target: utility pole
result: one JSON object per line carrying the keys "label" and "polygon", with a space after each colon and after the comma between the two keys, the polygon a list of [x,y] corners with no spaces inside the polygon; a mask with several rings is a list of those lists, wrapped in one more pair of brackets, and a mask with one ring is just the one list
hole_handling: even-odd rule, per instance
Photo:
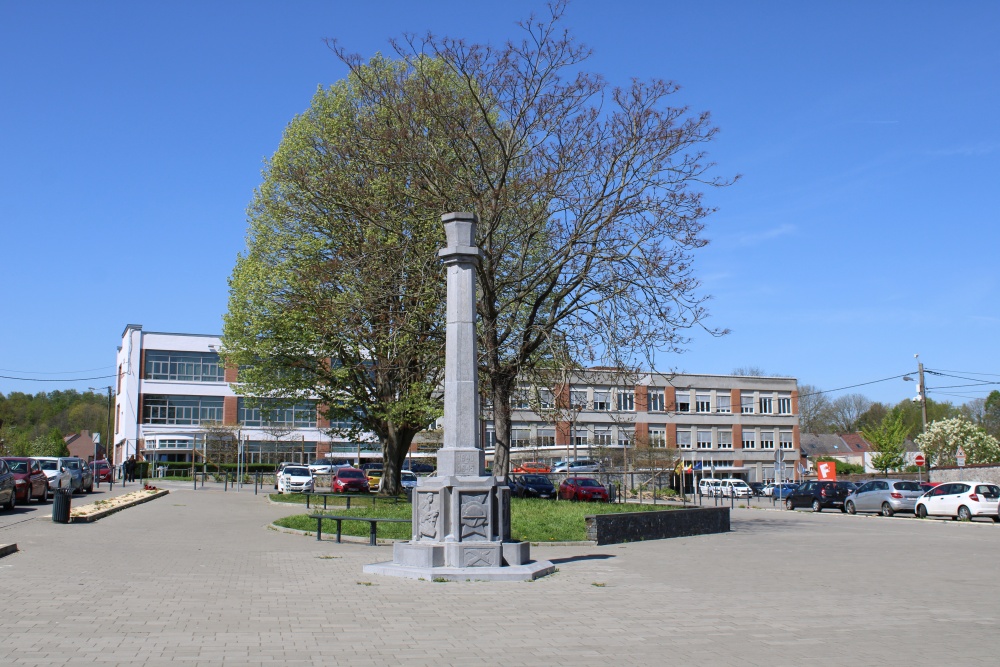
{"label": "utility pole", "polygon": [[918,362],[918,370],[919,392],[922,420],[922,433],[926,432],[927,421],[926,398],[926,392],[924,374],[924,366],[919,360],[919,354],[914,355]]}

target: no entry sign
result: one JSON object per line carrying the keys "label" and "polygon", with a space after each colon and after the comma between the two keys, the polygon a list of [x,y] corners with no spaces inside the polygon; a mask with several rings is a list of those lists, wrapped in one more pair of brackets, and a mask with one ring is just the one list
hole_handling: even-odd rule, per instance
{"label": "no entry sign", "polygon": [[923,467],[925,463],[925,457],[921,454],[917,454],[914,460],[915,465],[919,467]]}

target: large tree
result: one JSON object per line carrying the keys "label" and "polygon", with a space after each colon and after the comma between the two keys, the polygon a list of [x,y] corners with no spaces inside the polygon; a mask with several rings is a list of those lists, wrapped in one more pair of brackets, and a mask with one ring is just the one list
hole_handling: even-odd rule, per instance
{"label": "large tree", "polygon": [[[263,413],[273,407],[272,401],[318,400],[320,412],[338,424],[337,433],[357,437],[364,431],[376,433],[382,444],[385,469],[383,493],[398,493],[400,470],[414,435],[440,415],[438,391],[443,369],[445,275],[435,252],[444,242],[439,199],[427,193],[422,170],[426,164],[449,162],[432,125],[422,119],[428,83],[450,75],[428,58],[407,67],[378,57],[354,68],[348,79],[316,93],[308,110],[290,123],[249,209],[247,250],[239,257],[230,282],[231,293],[224,325],[225,359],[241,367],[238,392],[262,401]],[[435,99],[458,115],[460,103]],[[377,92],[358,81],[379,80]],[[449,86],[435,83],[442,96]]]}
{"label": "large tree", "polygon": [[906,439],[906,427],[903,421],[903,414],[898,411],[892,411],[884,416],[877,425],[866,425],[861,427],[861,432],[864,437],[872,446],[875,453],[871,461],[872,466],[886,474],[891,470],[899,470],[905,462],[905,454],[904,443]]}
{"label": "large tree", "polygon": [[832,402],[830,414],[831,418],[831,424],[838,433],[852,433],[857,430],[861,418],[871,407],[872,401],[861,394],[853,393],[839,397]]}
{"label": "large tree", "polygon": [[798,402],[801,431],[809,433],[824,433],[832,430],[832,405],[826,394],[816,386],[808,384],[799,384],[798,389]]}
{"label": "large tree", "polygon": [[960,417],[935,421],[929,424],[925,432],[917,436],[916,440],[927,457],[927,465],[955,465],[957,449],[961,445],[966,455],[966,464],[993,463],[1000,463],[1000,442],[981,428]]}
{"label": "large tree", "polygon": [[[452,79],[426,76],[416,107],[425,112],[426,131],[444,140],[430,162],[415,157],[403,134],[393,151],[406,161],[422,164],[421,179],[439,197],[439,211],[469,210],[479,215],[478,244],[482,252],[478,306],[482,377],[493,406],[496,438],[494,473],[504,477],[509,470],[510,400],[521,374],[545,357],[540,351],[556,332],[583,363],[589,351],[609,348],[602,335],[615,330],[619,356],[645,359],[650,366],[656,352],[678,352],[687,342],[684,330],[705,324],[705,299],[692,267],[692,252],[706,244],[702,221],[709,213],[699,188],[726,184],[710,175],[703,148],[716,134],[707,113],[694,113],[672,102],[679,87],[664,80],[638,81],[619,88],[582,68],[591,52],[560,25],[566,3],[555,2],[545,19],[522,22],[524,38],[497,47],[430,35],[392,42],[397,54],[420,76],[420,63],[428,56],[442,63],[463,86],[462,97],[473,101],[474,116],[453,108]],[[370,97],[382,97],[390,81],[365,74],[365,60],[333,43],[335,51]],[[400,125],[408,125],[411,107],[398,107]]]}

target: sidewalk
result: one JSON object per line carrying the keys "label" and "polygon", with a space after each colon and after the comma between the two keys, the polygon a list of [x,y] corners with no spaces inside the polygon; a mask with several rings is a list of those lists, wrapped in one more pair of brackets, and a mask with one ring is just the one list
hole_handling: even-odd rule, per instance
{"label": "sidewalk", "polygon": [[809,513],[734,509],[732,533],[601,547],[535,547],[532,555],[556,562],[558,573],[532,583],[436,583],[363,575],[363,564],[391,559],[391,548],[336,543],[267,529],[272,520],[297,511],[247,491],[223,493],[163,482],[172,494],[88,525],[27,521],[2,529],[0,541],[18,541],[23,551],[0,560],[7,611],[0,621],[0,663],[18,665],[219,665],[601,665],[617,664],[788,665],[819,661],[854,665],[995,662],[998,583],[994,574],[1000,526]]}

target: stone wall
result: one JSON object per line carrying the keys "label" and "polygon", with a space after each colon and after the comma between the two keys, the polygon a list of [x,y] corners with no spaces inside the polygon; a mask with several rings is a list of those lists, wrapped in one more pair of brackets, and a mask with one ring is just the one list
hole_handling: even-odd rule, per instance
{"label": "stone wall", "polygon": [[932,468],[930,472],[930,480],[934,482],[969,481],[979,481],[1000,484],[1000,465],[994,464],[975,464],[960,468],[952,466]]}
{"label": "stone wall", "polygon": [[632,512],[587,516],[586,521],[588,539],[595,542],[599,545],[727,532],[730,530],[730,509],[726,507],[714,507],[640,512]]}

